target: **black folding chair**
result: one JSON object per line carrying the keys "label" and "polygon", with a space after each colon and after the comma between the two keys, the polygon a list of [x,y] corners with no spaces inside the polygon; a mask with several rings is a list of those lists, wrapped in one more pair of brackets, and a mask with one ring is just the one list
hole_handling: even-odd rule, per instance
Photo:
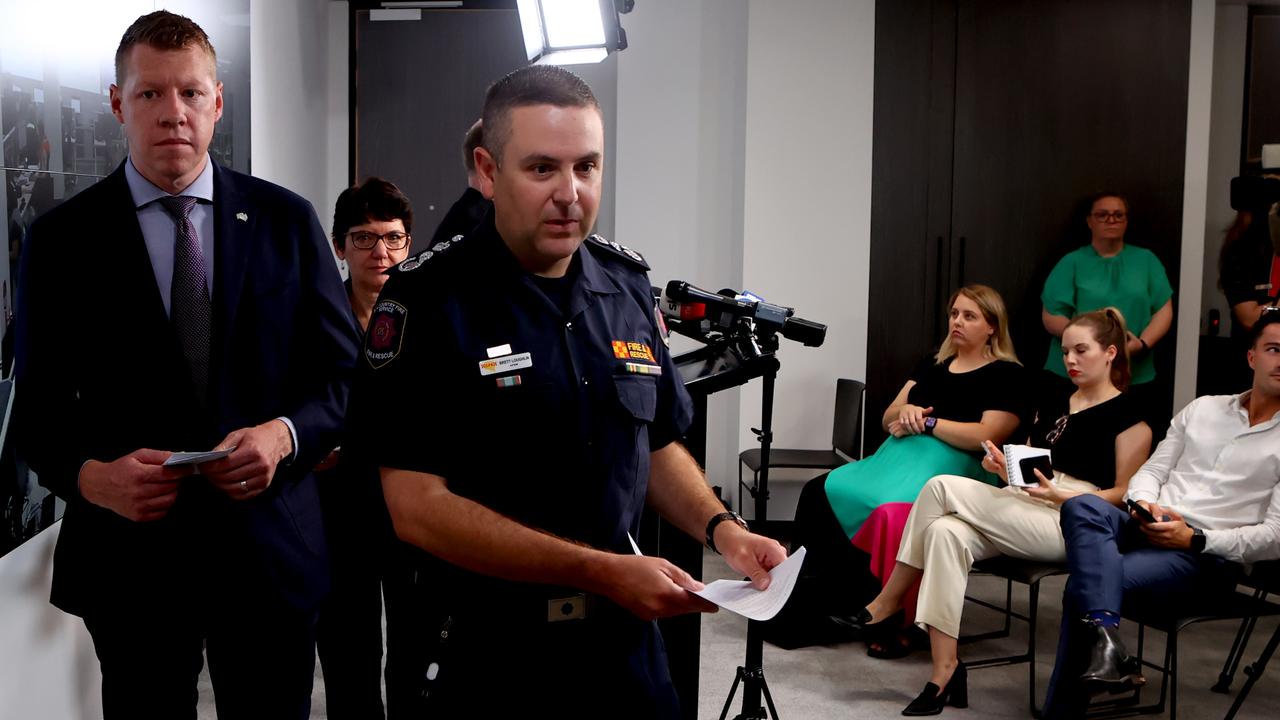
{"label": "black folding chair", "polygon": [[[825,450],[811,449],[771,448],[769,468],[832,469],[861,458],[861,437],[862,401],[865,388],[864,382],[842,378],[837,380],[833,422],[831,448]],[[742,511],[742,491],[746,491],[754,500],[758,499],[759,487],[759,474],[762,467],[761,448],[753,448],[740,453],[739,478],[739,511]],[[744,482],[742,470],[744,464],[753,474],[753,481],[749,486]]]}
{"label": "black folding chair", "polygon": [[[1006,580],[1005,602],[1002,606],[966,595],[966,601],[997,611],[1003,615],[1003,627],[999,630],[963,636],[958,640],[962,645],[984,640],[1009,637],[1012,619],[1019,619],[1027,624],[1028,638],[1026,652],[1015,655],[964,661],[967,668],[974,669],[1028,663],[1029,710],[1034,717],[1039,717],[1041,712],[1037,704],[1035,652],[1040,582],[1047,577],[1066,574],[1066,564],[1026,560],[1005,556],[999,556],[976,562],[972,569],[972,573],[991,575]],[[1016,582],[1028,586],[1028,610],[1026,615],[1017,612],[1012,606],[1012,585]]]}

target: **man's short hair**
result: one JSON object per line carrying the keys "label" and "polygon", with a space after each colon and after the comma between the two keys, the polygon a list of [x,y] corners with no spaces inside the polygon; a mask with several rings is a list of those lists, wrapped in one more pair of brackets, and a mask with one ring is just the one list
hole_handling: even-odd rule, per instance
{"label": "man's short hair", "polygon": [[470,127],[464,137],[463,153],[464,166],[469,176],[474,174],[476,170],[474,156],[474,150],[482,145],[483,141],[483,124],[482,120],[477,119],[475,123]]}
{"label": "man's short hair", "polygon": [[353,227],[373,221],[385,221],[402,220],[406,234],[411,233],[413,214],[410,201],[396,185],[380,177],[369,177],[364,182],[348,188],[339,195],[336,202],[332,230],[332,239],[339,248],[344,248],[347,232]]}
{"label": "man's short hair", "polygon": [[488,88],[482,114],[483,146],[499,165],[502,153],[511,133],[510,113],[514,108],[538,105],[549,105],[561,108],[600,108],[597,100],[590,88],[580,77],[563,67],[548,65],[534,65],[517,69],[494,83]]}
{"label": "man's short hair", "polygon": [[1270,306],[1263,309],[1250,331],[1249,342],[1249,348],[1255,348],[1262,335],[1264,328],[1270,325],[1280,323],[1280,309],[1274,306]]}
{"label": "man's short hair", "polygon": [[216,53],[205,31],[195,22],[184,16],[161,10],[140,17],[124,32],[115,55],[116,85],[123,87],[125,59],[129,51],[135,46],[140,44],[164,51],[177,51],[193,46],[203,49],[208,55],[216,71]]}

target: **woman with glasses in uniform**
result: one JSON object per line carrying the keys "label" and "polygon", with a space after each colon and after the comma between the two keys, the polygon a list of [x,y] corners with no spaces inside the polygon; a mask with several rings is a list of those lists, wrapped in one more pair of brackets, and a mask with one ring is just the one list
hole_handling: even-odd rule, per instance
{"label": "woman with glasses in uniform", "polygon": [[1073,316],[1106,307],[1115,307],[1122,313],[1130,330],[1126,344],[1131,363],[1131,384],[1135,399],[1144,410],[1144,418],[1163,435],[1170,412],[1170,399],[1154,391],[1152,383],[1156,377],[1152,350],[1168,333],[1173,320],[1172,288],[1162,263],[1151,250],[1125,243],[1129,220],[1129,202],[1116,192],[1100,192],[1090,198],[1086,224],[1090,232],[1090,243],[1069,253],[1060,260],[1048,276],[1041,296],[1043,325],[1052,337],[1044,369],[1064,380],[1056,384],[1066,387],[1067,376],[1060,359],[1062,334]]}
{"label": "woman with glasses in uniform", "polygon": [[[391,533],[376,471],[346,457],[339,461],[337,448],[318,468],[322,508],[330,547],[332,591],[321,608],[317,626],[317,648],[324,675],[328,716],[334,720],[382,718],[382,587],[385,574],[389,628],[399,627],[408,613],[400,611],[399,573],[388,560]],[[347,293],[361,334],[380,330],[368,327],[375,303],[388,277],[386,271],[405,260],[410,249],[413,214],[409,199],[392,183],[376,176],[343,191],[336,200],[331,239],[337,257],[348,268]],[[409,690],[397,678],[397,647],[389,632],[387,700],[393,710],[398,698]]]}
{"label": "woman with glasses in uniform", "polygon": [[[939,714],[946,705],[967,706],[967,674],[957,655],[957,641],[968,575],[972,562],[1002,554],[1029,560],[1064,562],[1065,546],[1059,525],[1059,507],[1069,496],[1092,492],[1121,507],[1128,481],[1147,458],[1152,434],[1131,398],[1124,392],[1131,376],[1126,347],[1129,336],[1121,314],[1112,307],[1075,317],[1064,328],[1059,358],[1072,383],[1073,392],[1049,396],[1040,405],[1030,438],[1032,446],[1051,449],[1052,479],[1034,470],[1036,486],[1022,488],[1006,485],[1000,488],[956,474],[932,477],[916,499],[903,534],[895,568],[882,592],[856,618],[868,630],[901,612],[907,592],[920,582],[914,620],[929,633],[933,672],[924,690],[902,713],[911,716]],[[982,467],[1009,483],[1003,450],[986,440]]]}

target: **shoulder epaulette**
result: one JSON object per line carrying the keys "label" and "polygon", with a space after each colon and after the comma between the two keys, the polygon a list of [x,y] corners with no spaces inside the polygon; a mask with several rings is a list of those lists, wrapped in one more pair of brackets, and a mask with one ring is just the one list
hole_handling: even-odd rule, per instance
{"label": "shoulder epaulette", "polygon": [[426,250],[414,256],[407,259],[398,265],[396,269],[401,272],[408,272],[416,269],[434,257],[448,250],[450,246],[458,243],[464,239],[464,235],[459,234],[454,236],[449,240],[440,242]]}
{"label": "shoulder epaulette", "polygon": [[587,237],[587,244],[595,250],[604,252],[611,257],[616,257],[644,271],[651,270],[641,254],[616,242],[610,241],[597,234],[593,234]]}

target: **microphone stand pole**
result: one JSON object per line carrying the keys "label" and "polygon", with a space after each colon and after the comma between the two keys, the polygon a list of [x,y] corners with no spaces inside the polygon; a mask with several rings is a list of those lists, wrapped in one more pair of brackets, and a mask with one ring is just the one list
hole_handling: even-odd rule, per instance
{"label": "microphone stand pole", "polygon": [[[735,678],[719,719],[726,719],[739,684],[743,686],[742,710],[734,720],[763,720],[768,717],[777,720],[778,716],[763,670],[763,638],[757,621],[748,620],[747,628],[746,655],[744,665],[737,668]],[[753,521],[762,530],[767,523],[769,461],[772,438],[771,433],[774,391],[777,369],[776,363],[763,377],[761,427],[756,433],[761,444],[761,464],[757,489],[755,493],[755,517]],[[768,715],[763,709],[760,702],[762,693],[768,707]]]}

